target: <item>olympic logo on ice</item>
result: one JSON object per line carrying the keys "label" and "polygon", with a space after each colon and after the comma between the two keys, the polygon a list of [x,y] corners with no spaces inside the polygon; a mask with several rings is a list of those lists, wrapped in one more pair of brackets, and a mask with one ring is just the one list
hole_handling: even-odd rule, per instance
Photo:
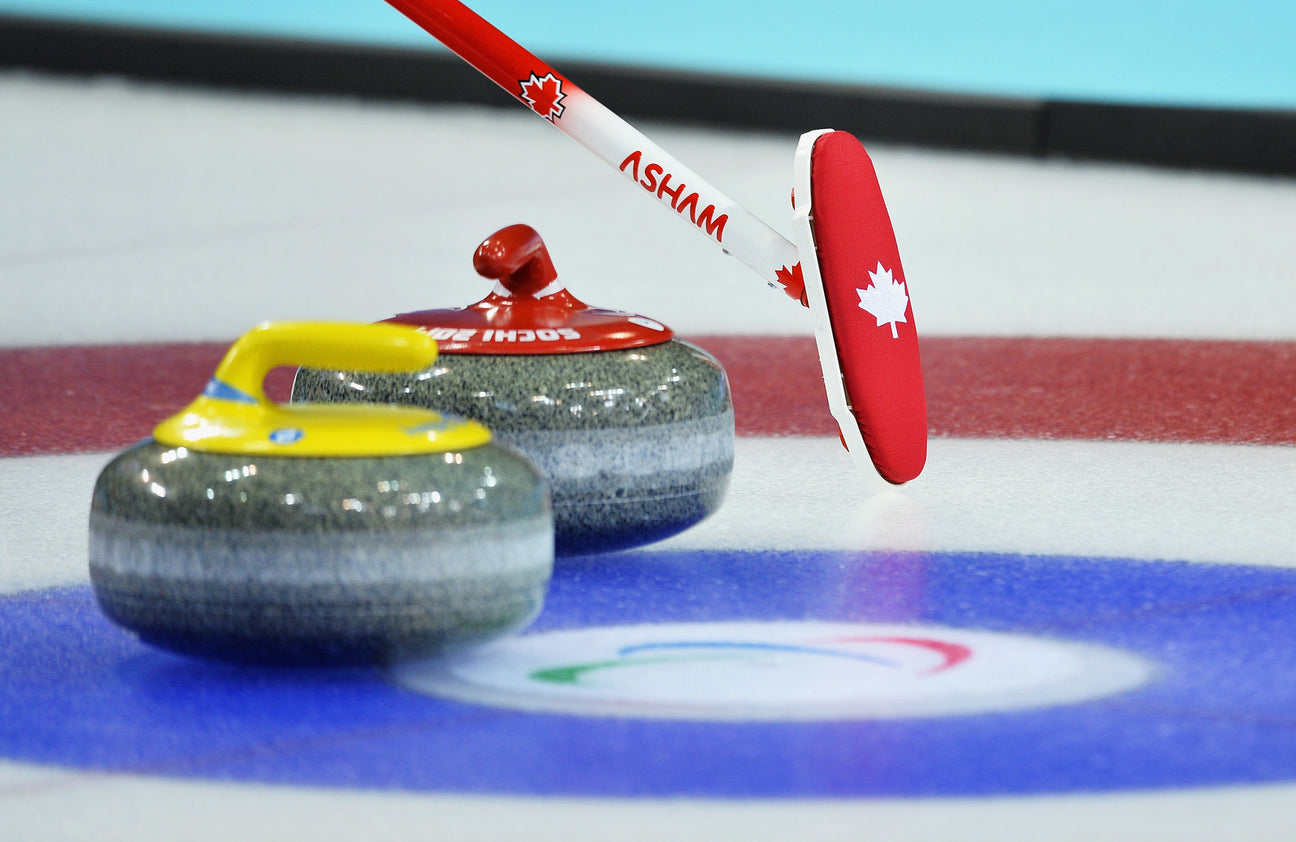
{"label": "olympic logo on ice", "polygon": [[585,715],[722,720],[886,719],[961,715],[1066,704],[1113,694],[1144,684],[1152,671],[1144,660],[1106,647],[1020,635],[922,626],[784,621],[762,622],[658,624],[585,628],[524,635],[446,660],[407,665],[396,670],[397,681],[414,690],[461,701],[501,707]]}

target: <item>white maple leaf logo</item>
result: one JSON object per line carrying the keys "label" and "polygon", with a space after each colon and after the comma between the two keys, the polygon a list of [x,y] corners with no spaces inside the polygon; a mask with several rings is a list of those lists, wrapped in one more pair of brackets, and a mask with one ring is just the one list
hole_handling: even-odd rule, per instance
{"label": "white maple leaf logo", "polygon": [[877,318],[877,326],[890,325],[893,338],[898,338],[897,323],[907,322],[905,315],[908,303],[906,288],[904,282],[895,281],[890,269],[885,269],[879,261],[876,270],[868,273],[873,283],[865,289],[857,289],[860,299],[859,307]]}

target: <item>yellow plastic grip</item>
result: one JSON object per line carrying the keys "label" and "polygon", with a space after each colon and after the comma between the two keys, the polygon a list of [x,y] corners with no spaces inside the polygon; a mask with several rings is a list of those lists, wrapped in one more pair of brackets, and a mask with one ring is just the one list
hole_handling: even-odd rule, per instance
{"label": "yellow plastic grip", "polygon": [[231,345],[205,391],[179,413],[161,422],[154,428],[154,439],[161,444],[204,452],[309,457],[349,457],[442,453],[481,446],[491,440],[490,432],[477,422],[416,407],[360,403],[275,403],[265,395],[263,382],[270,371],[281,366],[392,373],[424,371],[437,360],[436,342],[425,333],[407,325],[316,322],[261,323]]}
{"label": "yellow plastic grip", "polygon": [[236,340],[215,371],[214,378],[262,402],[268,401],[262,384],[270,371],[281,366],[380,372],[416,372],[430,367],[437,357],[437,343],[425,333],[403,325],[300,321],[296,322],[262,322]]}

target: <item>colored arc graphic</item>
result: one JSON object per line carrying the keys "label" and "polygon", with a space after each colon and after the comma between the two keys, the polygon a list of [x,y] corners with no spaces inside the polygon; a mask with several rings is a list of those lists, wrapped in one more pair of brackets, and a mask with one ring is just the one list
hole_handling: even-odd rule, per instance
{"label": "colored arc graphic", "polygon": [[[896,668],[900,666],[896,662],[875,656],[819,646],[803,646],[762,642],[722,641],[665,641],[631,645],[618,649],[616,658],[537,670],[529,675],[532,679],[554,683],[575,684],[586,674],[602,670],[659,664],[729,659],[756,652],[779,652],[842,658]],[[948,669],[970,657],[971,649],[965,646],[931,639],[894,637],[841,637],[823,641],[827,643],[887,643],[916,646],[938,653],[944,658],[943,662],[923,674],[931,674]],[[649,657],[631,657],[638,653],[663,650],[675,653]]]}
{"label": "colored arc graphic", "polygon": [[971,648],[960,644],[925,638],[893,637],[840,637],[828,642],[848,643],[879,642],[909,645],[928,649],[942,655],[944,662],[927,671],[926,674],[932,674],[949,669],[970,658],[972,654]]}

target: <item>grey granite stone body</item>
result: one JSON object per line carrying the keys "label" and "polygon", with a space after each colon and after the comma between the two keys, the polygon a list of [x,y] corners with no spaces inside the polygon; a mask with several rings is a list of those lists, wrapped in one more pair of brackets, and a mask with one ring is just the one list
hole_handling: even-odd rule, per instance
{"label": "grey granite stone body", "polygon": [[721,505],[732,468],[734,440],[733,408],[725,372],[711,356],[687,342],[673,341],[626,350],[544,355],[499,355],[443,354],[432,368],[418,374],[386,374],[300,370],[293,386],[293,401],[363,401],[411,405],[468,416],[490,427],[497,440],[516,448],[534,461],[552,486],[557,552],[565,554],[622,549],[665,538],[697,523]]}
{"label": "grey granite stone body", "polygon": [[504,635],[530,624],[542,607],[553,564],[553,520],[546,484],[530,461],[494,444],[445,454],[355,458],[273,457],[203,453],[146,441],[116,456],[100,474],[92,499],[90,523],[90,573],[96,596],[106,615],[151,643],[181,652],[244,661],[345,664],[415,657]]}

